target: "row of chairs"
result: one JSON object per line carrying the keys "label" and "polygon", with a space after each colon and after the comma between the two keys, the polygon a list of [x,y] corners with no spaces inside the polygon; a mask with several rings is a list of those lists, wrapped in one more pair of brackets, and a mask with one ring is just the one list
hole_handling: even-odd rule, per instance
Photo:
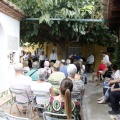
{"label": "row of chairs", "polygon": [[[45,102],[49,97],[50,96],[49,92],[39,91],[33,91],[33,92],[35,96],[32,100],[30,100],[28,94],[26,90],[11,88],[9,89],[12,96],[11,104],[10,111],[10,115],[12,111],[12,107],[15,103],[16,105],[16,106],[20,114],[22,113],[20,111],[18,105],[26,106],[28,111],[29,109],[28,109],[30,105],[30,117],[29,116],[30,120],[31,120],[32,116],[32,111],[34,114],[33,108],[39,108],[43,110],[44,113],[44,106]],[[25,97],[28,98],[28,102],[22,103],[17,101],[16,98],[17,95],[20,95]],[[26,117],[28,117],[28,113],[27,115],[28,112],[26,112]],[[80,95],[80,92],[75,93]],[[46,112],[43,114],[44,117]],[[43,119],[48,120],[46,118]],[[39,116],[41,116],[40,114]],[[65,116],[64,114],[63,116]],[[35,114],[34,115],[35,117]]]}
{"label": "row of chairs", "polygon": [[[44,120],[67,120],[67,118],[66,114],[55,114],[57,113],[44,112],[43,115]],[[0,120],[31,120],[28,118],[18,117],[11,115],[7,113],[2,110],[0,110]],[[72,116],[72,120],[75,120],[75,118],[76,117]]]}

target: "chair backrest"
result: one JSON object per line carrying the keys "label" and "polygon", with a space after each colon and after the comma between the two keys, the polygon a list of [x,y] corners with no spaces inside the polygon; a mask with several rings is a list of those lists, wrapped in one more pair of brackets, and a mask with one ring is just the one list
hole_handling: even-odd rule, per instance
{"label": "chair backrest", "polygon": [[0,120],[31,120],[28,118],[23,118],[14,116],[4,112],[4,111],[0,109]]}
{"label": "chair backrest", "polygon": [[8,118],[5,120],[31,120],[29,118],[25,118],[19,117],[14,116],[7,113],[4,113],[6,118]]}
{"label": "chair backrest", "polygon": [[37,104],[38,104],[42,105],[40,104],[44,105],[46,101],[47,100],[48,100],[50,96],[50,92],[41,91],[37,91],[33,90],[34,96],[35,94]]}
{"label": "chair backrest", "polygon": [[72,98],[77,99],[81,99],[82,96],[81,95],[80,91],[72,91],[71,94]]}
{"label": "chair backrest", "polygon": [[103,79],[104,78],[106,77],[111,78],[111,76],[113,72],[112,71],[108,71],[104,74],[106,75],[103,75]]}
{"label": "chair backrest", "polygon": [[59,81],[48,81],[54,86],[58,86],[58,88],[60,84]]}
{"label": "chair backrest", "polygon": [[[44,120],[67,120],[67,118],[66,114],[59,114],[48,112],[44,112],[43,115]],[[75,120],[75,118],[72,114],[72,119],[70,120]]]}
{"label": "chair backrest", "polygon": [[14,99],[14,97],[18,96],[22,96],[28,99],[28,103],[30,101],[27,91],[23,89],[10,88],[9,89],[12,96],[13,101]]}

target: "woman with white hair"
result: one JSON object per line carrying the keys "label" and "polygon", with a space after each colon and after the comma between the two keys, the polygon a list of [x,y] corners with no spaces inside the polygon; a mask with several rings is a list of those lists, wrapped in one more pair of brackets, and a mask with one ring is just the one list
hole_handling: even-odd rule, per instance
{"label": "woman with white hair", "polygon": [[24,75],[26,75],[31,77],[33,81],[37,81],[38,80],[38,76],[37,72],[39,67],[39,63],[36,61],[32,63],[32,69],[28,72]]}
{"label": "woman with white hair", "polygon": [[40,68],[38,71],[38,75],[39,79],[36,81],[32,81],[31,84],[31,89],[34,91],[42,91],[49,92],[53,97],[55,95],[52,87],[52,84],[48,82],[45,82],[46,72],[46,71],[44,68]]}
{"label": "woman with white hair", "polygon": [[70,58],[69,60],[68,58],[66,61],[66,69],[71,62]]}
{"label": "woman with white hair", "polygon": [[46,71],[46,79],[48,79],[48,78],[52,72],[52,68],[51,70],[49,61],[45,61],[44,64],[44,68]]}
{"label": "woman with white hair", "polygon": [[[81,98],[84,94],[84,85],[83,81],[79,79],[80,80],[76,80],[75,77],[76,72],[77,74],[77,67],[73,64],[69,64],[68,69],[67,67],[68,77],[71,81],[72,79],[73,85],[73,92],[72,97],[77,99],[81,99]],[[80,95],[77,94],[76,96],[75,92],[80,92]]]}

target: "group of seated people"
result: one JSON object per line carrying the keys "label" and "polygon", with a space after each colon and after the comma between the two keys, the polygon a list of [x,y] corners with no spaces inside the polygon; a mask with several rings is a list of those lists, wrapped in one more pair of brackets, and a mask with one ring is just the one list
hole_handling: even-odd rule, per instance
{"label": "group of seated people", "polygon": [[101,77],[101,76],[105,77],[107,72],[110,70],[111,63],[109,59],[109,57],[106,52],[102,51],[101,52],[102,56],[103,54],[103,59],[102,59],[97,71],[98,72],[94,72],[92,75],[92,80],[89,82],[94,82],[94,79],[96,75],[98,79],[97,85],[96,83],[96,86],[100,85]]}
{"label": "group of seated people", "polygon": [[[80,101],[82,101],[82,98],[84,94],[84,83],[83,78],[86,77],[83,73],[84,73],[84,68],[79,66],[82,66],[82,60],[78,61],[74,61],[74,64],[70,64],[70,60],[68,59],[67,59],[65,64],[65,60],[57,61],[56,62],[56,63],[50,65],[49,61],[45,61],[44,66],[44,68],[39,68],[39,64],[37,61],[33,63],[31,71],[24,75],[23,72],[23,65],[20,63],[15,64],[14,66],[15,72],[16,74],[14,79],[11,83],[11,88],[20,89],[25,89],[28,94],[30,100],[35,99],[33,92],[34,91],[42,91],[49,92],[50,96],[46,101],[44,105],[45,107],[45,111],[47,111],[62,114],[66,113],[68,119],[70,120],[72,115],[74,115],[76,119],[76,120],[80,120]],[[16,96],[16,100],[19,102],[27,102],[27,98],[24,96],[18,96],[20,95]],[[23,107],[23,111],[25,114],[26,110],[26,106]],[[57,88],[53,83],[54,81],[57,82]],[[39,104],[39,100],[37,98],[36,100]]]}
{"label": "group of seated people", "polygon": [[[98,104],[102,104],[105,103],[103,104],[110,102],[111,104],[112,111],[108,111],[108,113],[112,115],[119,114],[120,114],[119,106],[120,96],[120,69],[119,71],[116,64],[112,64],[110,67],[112,72],[111,77],[109,78],[106,77],[104,81],[103,95],[102,97],[98,99]],[[118,120],[118,116],[114,116],[114,120]]]}

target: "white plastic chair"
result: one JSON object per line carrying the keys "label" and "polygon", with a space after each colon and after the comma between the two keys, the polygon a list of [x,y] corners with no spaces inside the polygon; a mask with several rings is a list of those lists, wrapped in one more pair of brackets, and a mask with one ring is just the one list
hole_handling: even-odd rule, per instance
{"label": "white plastic chair", "polygon": [[57,94],[55,90],[58,90],[59,92],[60,82],[58,81],[49,81],[52,85],[53,89],[56,94],[56,95],[60,93],[58,92]]}
{"label": "white plastic chair", "polygon": [[[43,115],[44,120],[67,120],[67,118],[66,114],[59,114],[48,112],[44,112]],[[72,114],[72,119],[70,120],[75,120],[75,118]]]}
{"label": "white plastic chair", "polygon": [[28,118],[17,117],[4,112],[3,110],[0,110],[0,120],[31,120]]}
{"label": "white plastic chair", "polygon": [[[32,116],[32,101],[34,100],[30,100],[30,99],[26,90],[22,89],[9,88],[12,98],[11,104],[10,113],[11,115],[12,105],[15,104],[16,104],[16,106],[20,114],[21,114],[21,113],[17,105],[27,106],[27,110],[28,110],[28,106],[30,105],[31,106],[30,115],[30,120]],[[18,102],[16,98],[17,95],[23,96],[27,98],[28,100],[29,101],[22,103],[24,102]],[[26,117],[27,115],[27,111],[26,112]]]}
{"label": "white plastic chair", "polygon": [[[33,90],[33,92],[35,96],[35,100],[34,100],[32,105],[33,105],[34,108],[38,108],[37,110],[38,112],[38,114],[41,118],[42,114],[43,110],[44,112],[44,107],[45,103],[49,98],[50,97],[50,93],[49,92],[41,91],[37,91]],[[40,107],[41,111],[41,112],[38,110]]]}

